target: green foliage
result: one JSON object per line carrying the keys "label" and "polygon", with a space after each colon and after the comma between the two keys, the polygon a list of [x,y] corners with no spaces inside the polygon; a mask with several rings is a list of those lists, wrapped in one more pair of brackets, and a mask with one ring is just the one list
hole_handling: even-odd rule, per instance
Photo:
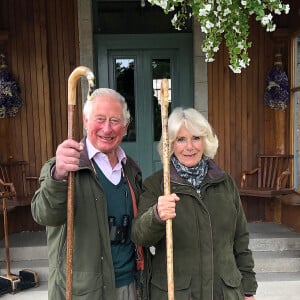
{"label": "green foliage", "polygon": [[251,46],[251,42],[248,41],[249,31],[249,19],[251,15],[255,15],[255,20],[259,22],[268,31],[273,31],[277,28],[273,21],[273,14],[279,15],[282,13],[288,14],[290,9],[289,4],[284,4],[279,0],[148,0],[151,4],[160,6],[166,13],[174,13],[172,24],[176,29],[181,30],[185,25],[188,18],[194,17],[199,23],[201,27],[201,31],[206,34],[203,44],[201,46],[208,62],[214,61],[214,55],[219,49],[220,45],[224,37],[229,54],[230,67],[234,73],[241,73],[241,70],[249,66],[250,60],[248,56],[248,50]]}

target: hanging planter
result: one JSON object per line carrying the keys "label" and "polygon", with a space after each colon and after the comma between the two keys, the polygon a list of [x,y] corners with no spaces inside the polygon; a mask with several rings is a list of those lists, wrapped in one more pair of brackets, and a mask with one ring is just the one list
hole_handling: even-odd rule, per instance
{"label": "hanging planter", "polygon": [[18,83],[14,79],[11,73],[9,72],[8,67],[5,61],[5,56],[2,54],[0,54],[0,118],[10,117],[14,117],[22,105],[22,101],[20,97],[20,89]]}
{"label": "hanging planter", "polygon": [[270,70],[267,75],[266,82],[267,84],[264,96],[264,103],[268,106],[273,109],[282,110],[286,110],[289,99],[289,84],[288,77],[282,67],[281,54],[276,54],[274,66]]}
{"label": "hanging planter", "polygon": [[279,15],[283,13],[288,14],[290,9],[289,4],[283,4],[281,0],[187,0],[147,0],[151,3],[161,7],[165,13],[173,13],[172,23],[175,28],[179,30],[185,27],[186,20],[193,16],[199,23],[202,31],[205,35],[204,41],[201,48],[205,55],[206,62],[210,62],[214,61],[214,54],[219,51],[220,44],[224,38],[229,55],[230,62],[229,67],[235,73],[239,73],[250,64],[250,59],[247,51],[251,47],[251,43],[248,39],[249,33],[249,20],[252,14],[259,23],[269,32],[273,31],[277,28],[273,18],[274,15]]}

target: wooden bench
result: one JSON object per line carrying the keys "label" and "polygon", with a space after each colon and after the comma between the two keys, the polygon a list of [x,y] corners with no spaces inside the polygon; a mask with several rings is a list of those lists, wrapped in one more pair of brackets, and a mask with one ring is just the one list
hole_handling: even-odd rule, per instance
{"label": "wooden bench", "polygon": [[10,161],[4,163],[0,161],[0,206],[1,204],[0,214],[3,214],[2,206],[3,204],[3,199],[6,199],[7,209],[8,212],[20,206],[30,206],[32,197],[34,192],[37,187],[38,177],[26,175],[26,166],[29,164],[25,161]]}
{"label": "wooden bench", "polygon": [[[257,167],[254,169],[242,172],[241,180],[240,195],[245,196],[264,197],[270,198],[279,195],[288,194],[293,192],[293,188],[289,187],[289,178],[291,174],[290,169],[290,165],[293,159],[293,155],[285,155],[281,154],[273,155],[269,155],[257,154]],[[256,176],[255,185],[248,186],[249,176]]]}
{"label": "wooden bench", "polygon": [[280,197],[294,192],[294,188],[290,187],[291,164],[293,160],[293,155],[275,154],[273,155],[257,154],[257,167],[251,170],[243,171],[241,177],[240,196],[253,197],[260,199],[262,198],[269,199],[269,205],[273,208],[271,208],[273,216],[270,217],[272,221],[281,222],[281,206]]}

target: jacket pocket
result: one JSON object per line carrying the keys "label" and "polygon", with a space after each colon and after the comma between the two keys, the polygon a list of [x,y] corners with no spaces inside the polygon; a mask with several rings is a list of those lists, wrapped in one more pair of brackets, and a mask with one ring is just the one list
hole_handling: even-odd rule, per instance
{"label": "jacket pocket", "polygon": [[[190,289],[191,281],[191,276],[173,276],[177,279],[174,280],[174,295],[176,300],[190,300],[191,298],[191,287]],[[167,300],[168,298],[167,277],[165,276],[156,276],[152,279],[151,284],[152,282],[151,289],[151,296],[150,298],[154,300]]]}
{"label": "jacket pocket", "polygon": [[[73,291],[74,295],[84,295],[90,292],[97,290],[102,290],[103,284],[103,279],[102,275],[98,273],[82,272],[74,272],[73,275],[73,279],[76,283],[76,285],[73,285]],[[102,293],[98,294],[101,295]]]}
{"label": "jacket pocket", "polygon": [[223,286],[222,288],[224,300],[244,300],[244,296],[242,295],[241,286],[242,275],[241,274],[237,269],[236,271],[230,272],[228,274],[221,276],[223,282]]}
{"label": "jacket pocket", "polygon": [[[80,296],[82,296],[88,294],[97,290],[99,290],[97,294],[102,295],[103,280],[103,276],[102,275],[98,273],[88,272],[83,272],[73,271],[73,284],[72,288],[73,292],[73,295]],[[60,276],[57,276],[56,281],[57,285],[65,287],[66,285],[66,281],[65,274],[60,273]]]}
{"label": "jacket pocket", "polygon": [[[177,291],[181,290],[185,290],[189,289],[191,281],[191,276],[177,276],[175,280],[174,278],[174,290]],[[167,278],[166,276],[161,274],[162,275],[155,276],[154,274],[150,283],[162,290],[166,291],[168,290],[167,283]]]}

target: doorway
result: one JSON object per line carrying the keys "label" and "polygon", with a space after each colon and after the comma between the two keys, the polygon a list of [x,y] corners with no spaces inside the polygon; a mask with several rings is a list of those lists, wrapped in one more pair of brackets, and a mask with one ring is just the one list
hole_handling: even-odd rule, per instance
{"label": "doorway", "polygon": [[126,99],[132,118],[127,134],[124,138],[121,146],[141,167],[144,179],[162,166],[157,150],[157,146],[161,135],[161,126],[160,107],[158,103],[160,96],[160,86],[162,78],[167,78],[169,82],[169,111],[178,106],[193,107],[193,76],[192,51],[192,34],[154,34],[152,35],[95,35],[96,55],[95,60],[97,64],[95,68],[98,82],[97,86],[113,88],[122,94]]}

